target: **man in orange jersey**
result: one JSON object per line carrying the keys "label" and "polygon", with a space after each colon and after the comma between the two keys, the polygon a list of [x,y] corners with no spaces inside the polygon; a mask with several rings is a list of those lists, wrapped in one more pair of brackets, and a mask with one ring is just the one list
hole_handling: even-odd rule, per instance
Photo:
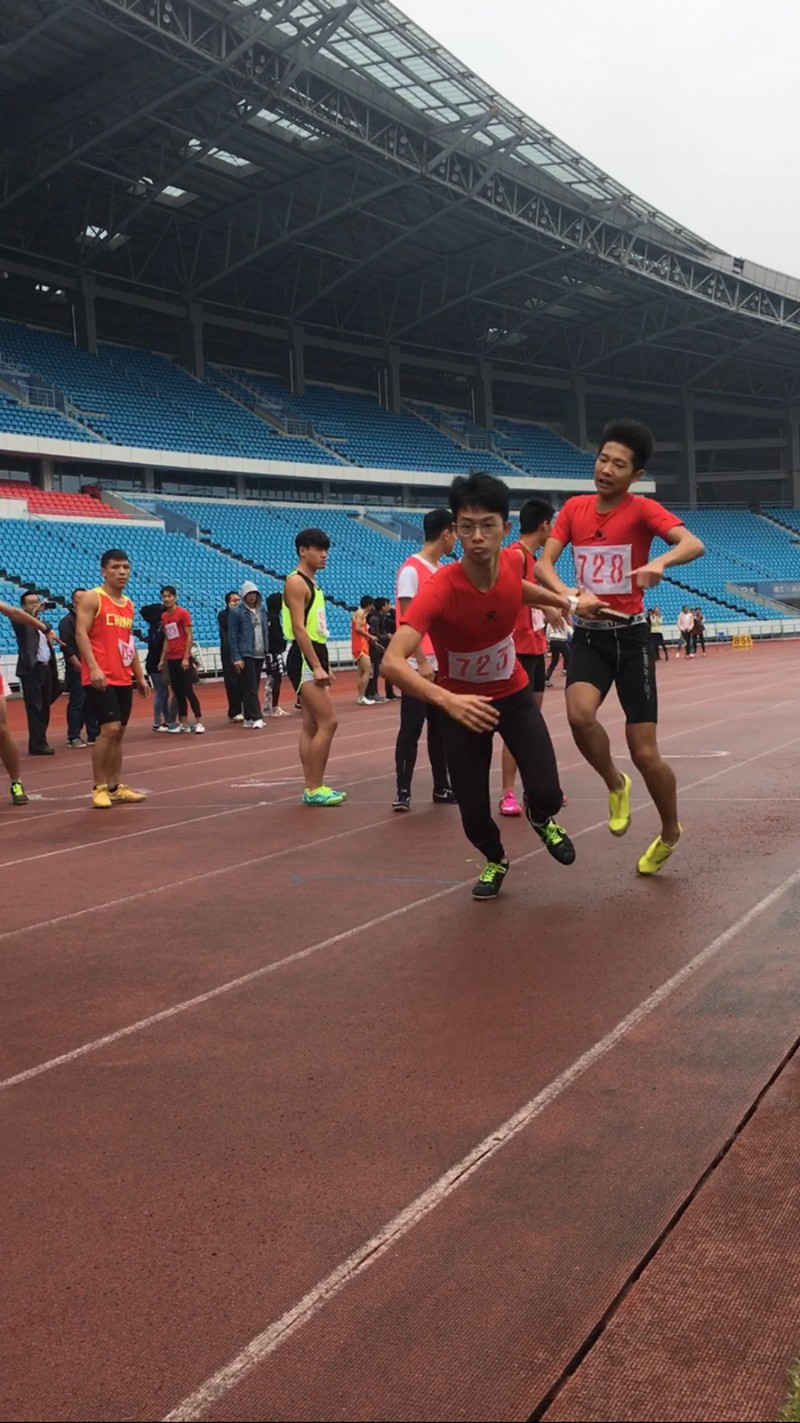
{"label": "man in orange jersey", "polygon": [[87,687],[87,700],[99,724],[100,734],[92,749],[94,781],[92,803],[95,808],[106,809],[117,803],[141,802],[145,796],[120,782],[123,735],[132,710],[132,675],[141,696],[147,697],[149,690],[141,666],[133,635],[134,606],[125,590],[131,571],[130,559],[122,549],[106,550],[101,559],[103,584],[83,595],[77,607],[76,638],[81,657],[83,685]]}

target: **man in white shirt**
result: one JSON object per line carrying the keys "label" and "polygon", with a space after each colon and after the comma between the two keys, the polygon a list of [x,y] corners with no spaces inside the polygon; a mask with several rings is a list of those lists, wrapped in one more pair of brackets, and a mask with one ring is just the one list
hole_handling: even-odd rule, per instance
{"label": "man in white shirt", "polygon": [[[433,799],[435,803],[454,804],[455,798],[449,783],[442,725],[438,709],[404,692],[401,701],[400,722],[395,751],[397,791],[392,810],[403,812],[411,809],[411,783],[416,762],[418,745],[423,727],[427,723],[428,752],[433,776]],[[442,559],[452,553],[457,540],[451,510],[438,507],[426,514],[423,523],[424,543],[419,552],[406,560],[397,574],[396,607],[398,625],[417,592],[438,570]],[[426,637],[422,641],[417,659],[410,660],[424,678],[434,681],[436,674],[436,659],[430,639]]]}
{"label": "man in white shirt", "polygon": [[[687,658],[695,655],[692,649],[692,640],[694,624],[694,616],[687,604],[684,606],[678,618],[678,628],[686,649]],[[680,655],[680,645],[675,653],[678,659]]]}
{"label": "man in white shirt", "polygon": [[41,612],[48,606],[47,600],[41,600],[36,592],[25,592],[19,602],[30,621],[26,624],[15,624],[14,628],[19,650],[16,670],[22,689],[28,725],[30,755],[54,755],[54,749],[47,741],[54,685],[53,650],[55,634],[52,628],[47,627],[45,632],[31,625],[30,620],[38,620]]}

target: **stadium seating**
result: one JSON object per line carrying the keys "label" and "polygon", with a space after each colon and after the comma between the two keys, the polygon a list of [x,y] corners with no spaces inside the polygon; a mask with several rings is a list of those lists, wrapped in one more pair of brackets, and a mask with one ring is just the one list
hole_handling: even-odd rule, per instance
{"label": "stadium seating", "polygon": [[76,421],[68,418],[58,411],[27,404],[16,400],[5,392],[0,390],[0,431],[36,437],[88,442],[96,442],[97,436]]}
{"label": "stadium seating", "polygon": [[497,417],[496,422],[496,448],[505,458],[537,477],[592,479],[595,456],[584,452],[543,426]]}
{"label": "stadium seating", "polygon": [[[0,324],[0,354],[42,376],[71,400],[95,435],[115,444],[228,456],[335,464],[335,457],[311,440],[280,435],[274,428],[228,398],[206,382],[197,380],[170,361],[137,348],[101,345],[96,356],[78,350],[66,336],[2,320]],[[14,420],[38,418],[38,413],[21,406],[15,407]],[[8,428],[5,409],[0,404],[0,428]],[[45,433],[26,427],[17,426],[21,433]],[[71,431],[80,428],[72,421],[68,422]]]}
{"label": "stadium seating", "polygon": [[127,519],[129,516],[90,495],[57,491],[47,491],[20,481],[0,481],[0,498],[25,499],[32,514],[89,519]]}

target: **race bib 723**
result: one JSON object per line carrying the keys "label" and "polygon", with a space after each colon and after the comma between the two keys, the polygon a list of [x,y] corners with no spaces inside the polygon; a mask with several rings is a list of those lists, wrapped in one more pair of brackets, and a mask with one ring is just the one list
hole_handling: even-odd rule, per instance
{"label": "race bib 723", "polygon": [[513,674],[516,660],[516,656],[513,637],[509,636],[500,642],[489,647],[475,652],[460,652],[448,651],[448,674],[450,678],[463,682],[481,684],[509,680]]}
{"label": "race bib 723", "polygon": [[577,584],[597,596],[616,594],[623,595],[631,592],[632,551],[631,544],[611,546],[579,546],[573,548]]}

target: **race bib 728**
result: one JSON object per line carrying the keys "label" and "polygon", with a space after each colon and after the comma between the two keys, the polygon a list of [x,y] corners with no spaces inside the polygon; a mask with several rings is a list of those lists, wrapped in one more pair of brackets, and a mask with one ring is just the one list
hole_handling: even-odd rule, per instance
{"label": "race bib 728", "polygon": [[613,546],[578,546],[573,549],[576,577],[579,586],[598,596],[615,594],[623,595],[631,592],[631,567],[632,548],[629,544]]}
{"label": "race bib 728", "polygon": [[475,652],[460,652],[448,651],[448,674],[450,678],[463,682],[481,684],[509,680],[514,672],[516,657],[513,637],[510,636],[500,642],[489,647]]}

